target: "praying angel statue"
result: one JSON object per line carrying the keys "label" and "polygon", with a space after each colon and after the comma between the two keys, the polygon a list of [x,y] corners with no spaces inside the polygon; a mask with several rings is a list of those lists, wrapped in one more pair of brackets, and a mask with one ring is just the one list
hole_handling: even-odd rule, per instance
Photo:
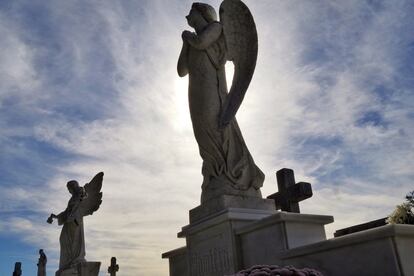
{"label": "praying angel statue", "polygon": [[[194,134],[199,147],[199,152],[203,160],[202,169],[203,179],[201,201],[202,203],[212,198],[222,195],[229,195],[261,197],[260,188],[263,184],[264,174],[255,164],[246,145],[236,120],[235,115],[243,99],[252,78],[256,64],[258,47],[256,27],[252,16],[246,5],[239,0],[224,0],[220,7],[220,20],[219,22],[214,8],[207,4],[201,3],[193,3],[192,8],[186,18],[189,26],[194,28],[195,32],[185,30],[182,34],[183,45],[179,58],[177,68],[180,78],[189,75],[189,105]],[[230,91],[227,90],[225,70],[225,64],[227,60],[232,61],[234,65],[234,75]]]}
{"label": "praying angel statue", "polygon": [[85,255],[85,241],[84,234],[83,217],[92,214],[97,210],[98,210],[102,201],[102,194],[101,190],[104,172],[100,172],[88,183],[84,187],[80,186],[77,181],[72,180],[67,183],[67,188],[70,194],[72,195],[65,210],[57,215],[51,214],[47,221],[48,223],[52,223],[54,218],[58,220],[58,225],[63,225],[59,241],[60,241],[60,254],[59,271],[74,267],[80,263],[86,262]]}

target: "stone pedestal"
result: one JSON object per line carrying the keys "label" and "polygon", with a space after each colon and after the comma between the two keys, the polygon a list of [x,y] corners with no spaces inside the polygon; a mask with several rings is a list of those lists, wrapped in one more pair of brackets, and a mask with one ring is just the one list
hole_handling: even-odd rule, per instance
{"label": "stone pedestal", "polygon": [[242,257],[240,244],[234,232],[241,227],[258,220],[276,213],[273,200],[251,197],[230,196],[226,195],[218,198],[207,201],[200,206],[190,210],[190,224],[183,227],[177,237],[186,239],[186,246],[181,248],[164,253],[161,257],[169,259],[170,267],[170,276],[183,276],[187,275],[196,276],[212,276],[230,274],[237,272],[242,266]]}
{"label": "stone pedestal", "polygon": [[55,275],[58,276],[98,276],[101,262],[82,262],[84,263],[79,263],[76,267],[72,267],[61,271],[59,270],[57,271]]}
{"label": "stone pedestal", "polygon": [[222,195],[222,196],[212,199],[193,209],[189,211],[190,224],[192,224],[208,219],[209,216],[217,216],[219,212],[223,212],[225,210],[229,208],[247,209],[262,210],[266,210],[274,212],[275,207],[273,200],[259,198],[257,197],[246,197],[226,195]]}
{"label": "stone pedestal", "polygon": [[187,246],[187,256],[189,263],[189,271],[191,276],[212,276],[229,274],[237,272],[242,266],[242,257],[240,245],[235,235],[235,231],[239,228],[259,219],[271,215],[275,211],[235,208],[228,208],[201,222],[183,227],[182,231],[177,235],[180,237],[185,237]]}
{"label": "stone pedestal", "polygon": [[185,246],[163,253],[161,258],[165,259],[169,259],[169,275],[172,276],[185,276],[190,275],[188,271],[187,248]]}
{"label": "stone pedestal", "polygon": [[279,212],[275,214],[262,219],[239,228],[235,233],[238,237],[242,245],[243,265],[246,268],[259,264],[279,264],[278,253],[297,247],[321,241],[326,240],[325,225],[334,221],[332,216],[313,215],[283,212]]}

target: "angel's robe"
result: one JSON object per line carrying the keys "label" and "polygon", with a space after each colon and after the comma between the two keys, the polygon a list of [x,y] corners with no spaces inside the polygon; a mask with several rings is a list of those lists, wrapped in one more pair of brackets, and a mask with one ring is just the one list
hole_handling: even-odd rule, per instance
{"label": "angel's robe", "polygon": [[[202,170],[203,180],[201,201],[203,202],[223,194],[261,197],[260,188],[263,184],[264,174],[255,164],[244,141],[235,117],[224,129],[219,129],[219,116],[222,110],[224,101],[228,95],[225,71],[225,56],[226,46],[221,24],[213,21],[202,33],[197,35],[189,44],[187,60],[187,67],[189,75],[189,105],[194,134],[199,147],[199,151],[203,161]],[[218,33],[218,25],[211,24],[219,24],[220,28]]]}
{"label": "angel's robe", "polygon": [[78,195],[72,195],[68,203],[66,210],[57,215],[58,219],[58,224],[63,225],[59,241],[60,241],[60,256],[59,269],[65,269],[73,265],[81,262],[85,262],[85,244],[84,233],[83,218],[81,214],[80,209],[81,197]]}

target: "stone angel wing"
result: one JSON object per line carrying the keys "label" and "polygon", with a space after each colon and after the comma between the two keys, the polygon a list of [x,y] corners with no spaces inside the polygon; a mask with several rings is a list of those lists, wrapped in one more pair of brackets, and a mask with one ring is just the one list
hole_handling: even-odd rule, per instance
{"label": "stone angel wing", "polygon": [[97,210],[98,210],[102,202],[102,193],[101,191],[104,173],[102,171],[93,177],[93,178],[89,183],[85,184],[84,188],[87,195],[87,197],[83,199],[81,205],[80,204],[81,212],[82,216],[85,216],[90,215]]}
{"label": "stone angel wing", "polygon": [[222,24],[227,46],[227,60],[234,62],[234,74],[231,87],[223,108],[220,118],[219,126],[226,126],[234,117],[243,100],[245,94],[251,81],[255,69],[258,50],[258,41],[256,28],[254,20],[247,6],[241,0],[224,0],[221,5],[219,10],[220,20]]}

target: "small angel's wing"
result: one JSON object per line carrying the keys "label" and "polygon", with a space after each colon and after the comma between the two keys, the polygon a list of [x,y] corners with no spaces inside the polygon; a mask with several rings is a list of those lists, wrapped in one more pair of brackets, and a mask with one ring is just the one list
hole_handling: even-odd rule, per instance
{"label": "small angel's wing", "polygon": [[104,172],[99,172],[89,183],[85,184],[84,188],[87,194],[87,198],[83,199],[81,205],[80,205],[82,217],[83,216],[91,215],[94,212],[99,209],[100,205],[102,202],[102,194],[101,190],[102,186]]}
{"label": "small angel's wing", "polygon": [[242,102],[251,80],[255,69],[258,49],[258,43],[256,27],[254,20],[247,6],[241,0],[224,0],[220,7],[220,19],[222,24],[227,45],[227,59],[233,61],[234,65],[234,75],[230,91],[224,105],[220,118],[220,125],[225,126],[233,119]]}

